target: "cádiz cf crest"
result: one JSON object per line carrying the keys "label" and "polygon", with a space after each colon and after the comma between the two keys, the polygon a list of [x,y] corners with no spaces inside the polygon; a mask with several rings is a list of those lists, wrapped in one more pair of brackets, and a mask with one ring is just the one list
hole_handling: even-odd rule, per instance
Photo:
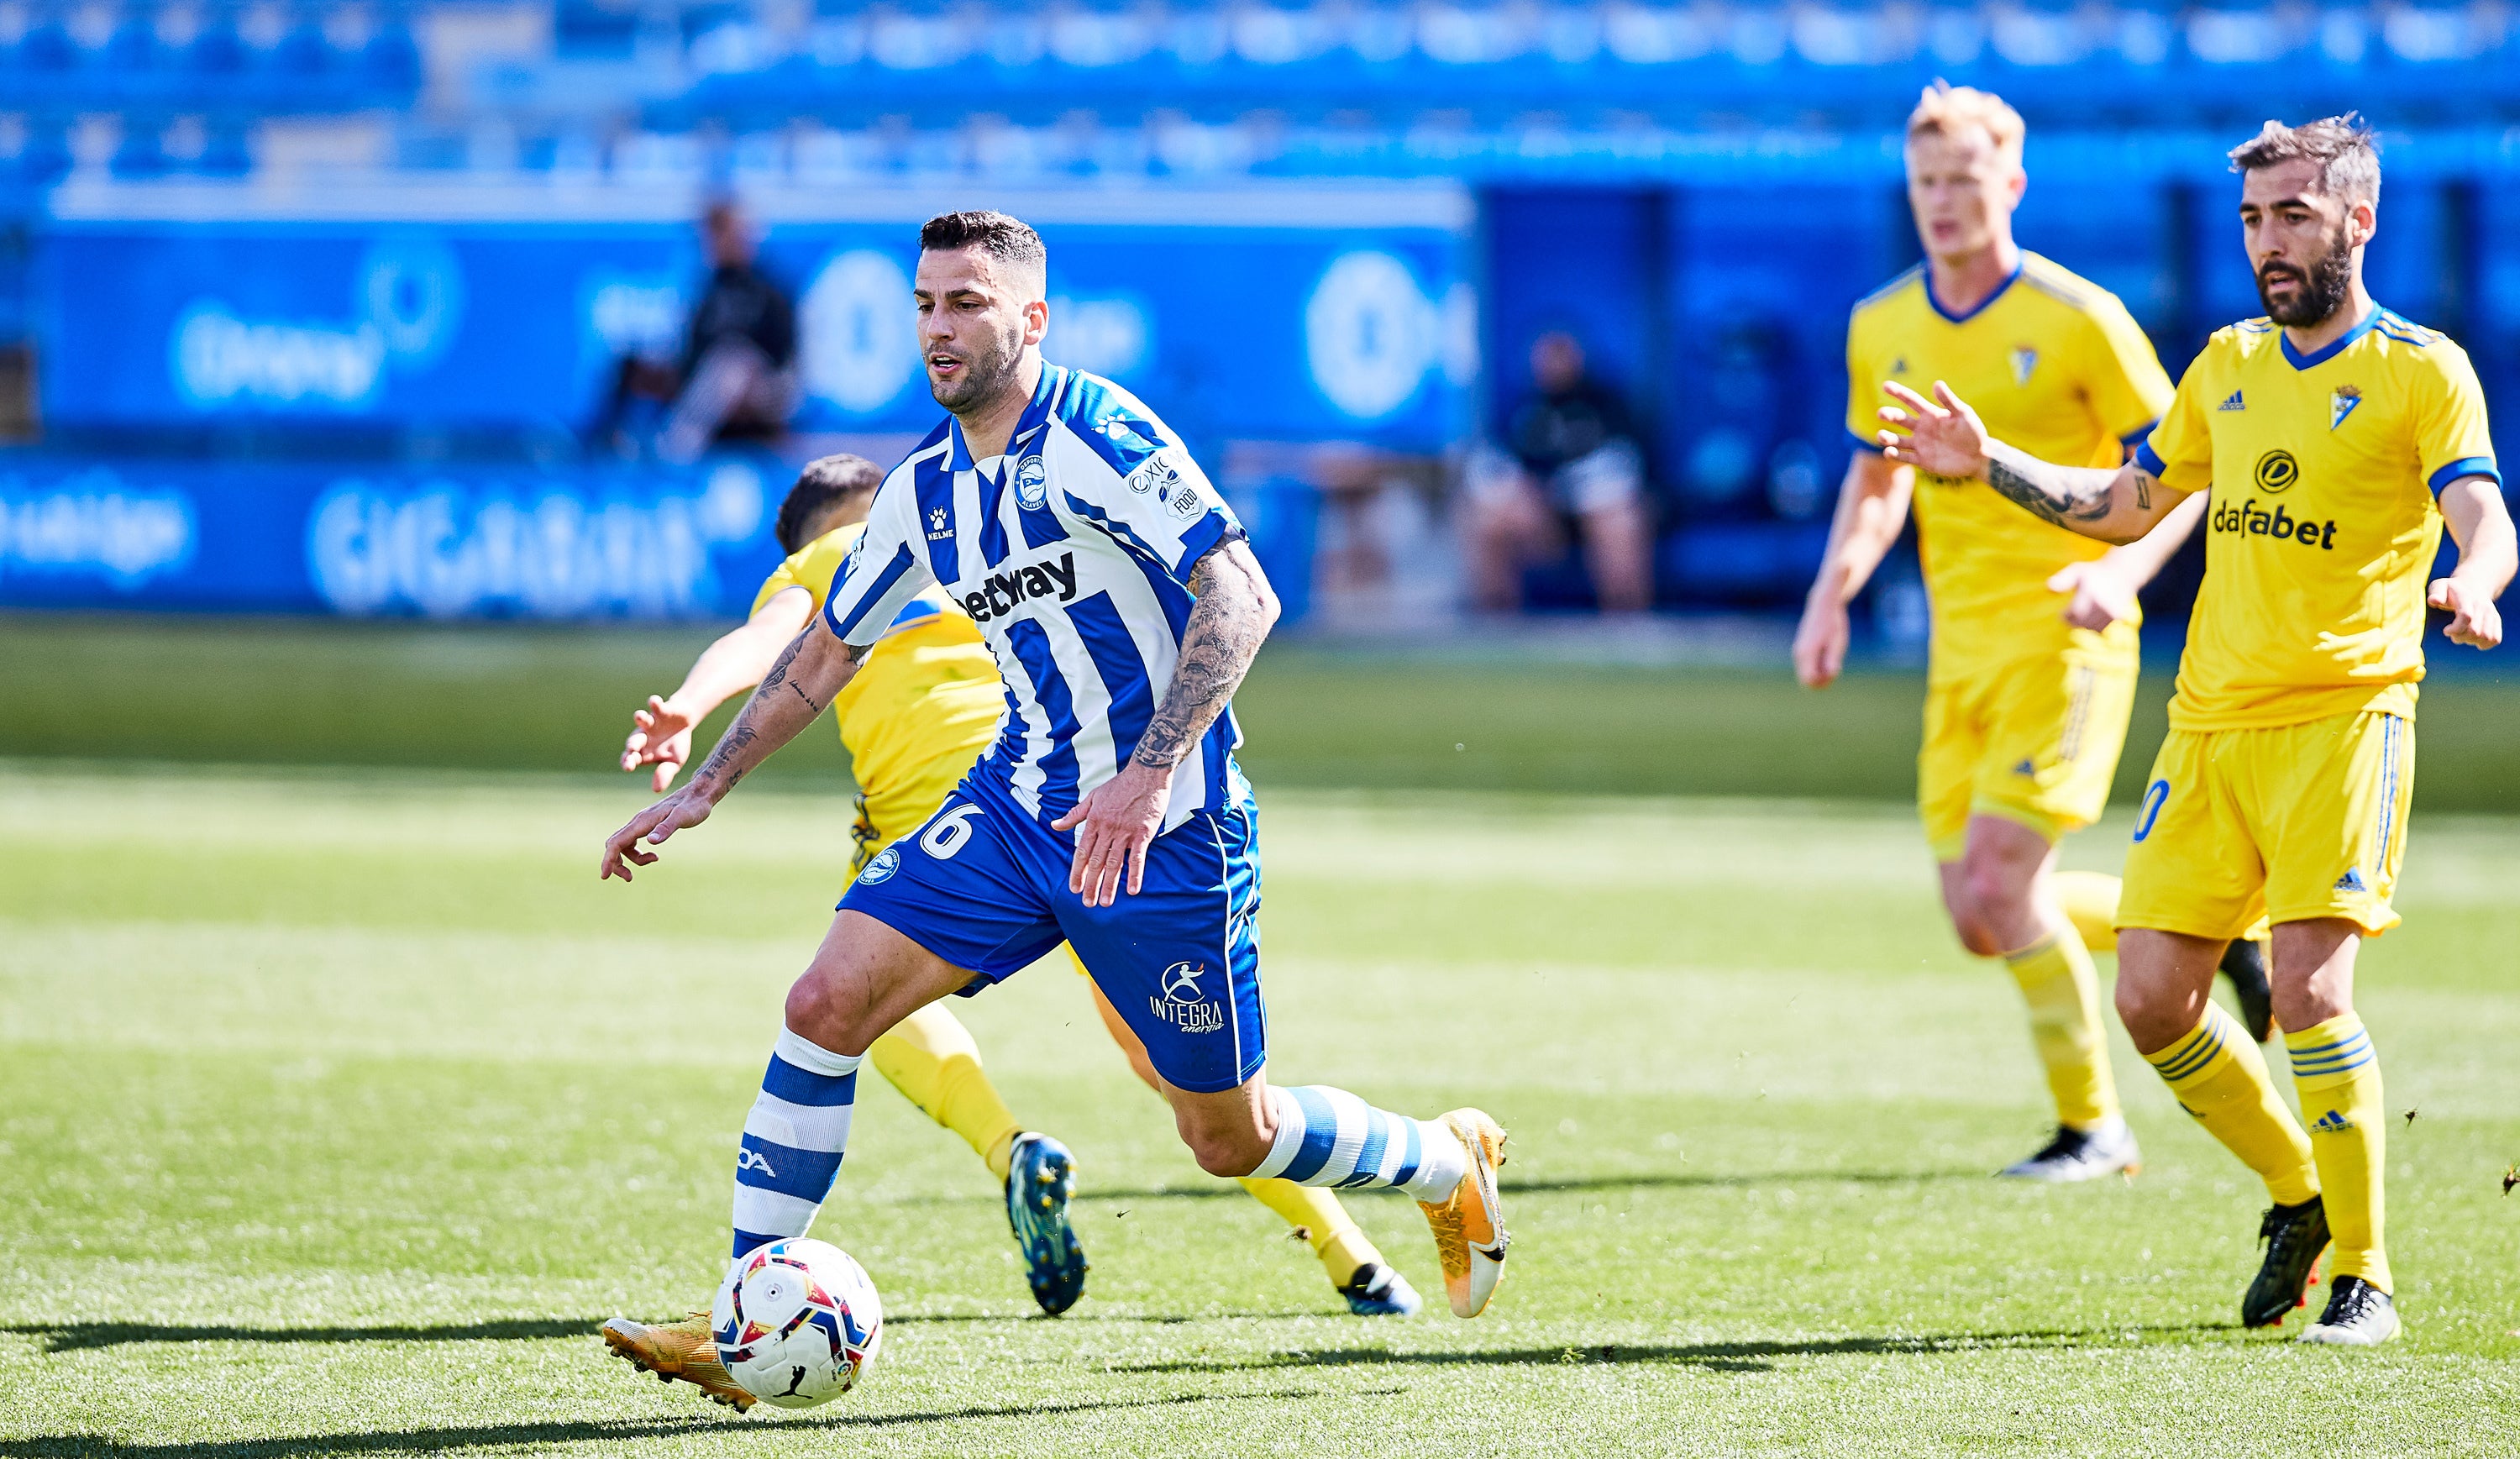
{"label": "c\u00e1diz cf crest", "polygon": [[2026,386],[2038,363],[2039,353],[2036,348],[2024,345],[2012,348],[2009,353],[2009,360],[2017,386]]}
{"label": "c\u00e1diz cf crest", "polygon": [[2330,407],[2331,413],[2330,427],[2332,431],[2340,427],[2346,420],[2362,402],[2362,393],[2357,386],[2350,384],[2339,385],[2332,393]]}

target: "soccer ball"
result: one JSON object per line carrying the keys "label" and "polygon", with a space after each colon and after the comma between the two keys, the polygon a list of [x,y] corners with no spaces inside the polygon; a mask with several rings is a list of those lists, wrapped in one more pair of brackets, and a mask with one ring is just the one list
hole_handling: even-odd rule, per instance
{"label": "soccer ball", "polygon": [[713,1303],[710,1325],[720,1360],[735,1383],[761,1401],[780,1407],[806,1409],[848,1392],[877,1353],[881,1332],[881,1304],[873,1283],[858,1262],[837,1248],[819,1240],[796,1238],[768,1243],[733,1263]]}

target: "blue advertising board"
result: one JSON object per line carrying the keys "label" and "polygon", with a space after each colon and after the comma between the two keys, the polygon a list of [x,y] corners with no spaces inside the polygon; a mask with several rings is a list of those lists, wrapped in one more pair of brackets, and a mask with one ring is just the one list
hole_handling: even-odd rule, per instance
{"label": "blue advertising board", "polygon": [[553,619],[739,617],[780,554],[768,532],[785,470],[769,459],[713,459],[693,467],[553,471],[482,467],[437,470],[283,464],[229,465],[33,458],[0,459],[0,604],[16,606]]}
{"label": "blue advertising board", "polygon": [[[703,267],[686,195],[562,195],[553,184],[282,195],[235,184],[68,185],[56,194],[38,243],[36,303],[46,417],[66,426],[105,427],[242,420],[545,430],[586,423],[619,356],[671,354]],[[1121,380],[1192,438],[1354,439],[1430,450],[1460,433],[1478,365],[1469,262],[1470,200],[1453,184],[1020,195],[764,193],[748,199],[764,231],[762,267],[789,287],[798,306],[804,429],[922,430],[936,418],[919,372],[910,286],[919,221],[950,206],[998,205],[1037,223],[1051,247],[1051,358]]]}
{"label": "blue advertising board", "polygon": [[[0,607],[328,614],[364,617],[556,620],[741,618],[765,576],[783,557],[770,529],[793,469],[766,453],[713,456],[694,465],[543,469],[527,466],[385,467],[296,463],[217,464],[0,455]],[[1224,484],[1281,596],[1286,623],[1301,618],[1309,599],[1314,522],[1311,488],[1267,478]]]}

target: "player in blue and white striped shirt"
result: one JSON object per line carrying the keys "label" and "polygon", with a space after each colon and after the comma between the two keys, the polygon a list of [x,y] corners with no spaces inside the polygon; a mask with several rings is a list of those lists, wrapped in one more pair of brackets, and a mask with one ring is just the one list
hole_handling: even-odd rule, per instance
{"label": "player in blue and white striped shirt", "polygon": [[[1374,1109],[1343,1090],[1268,1083],[1255,920],[1260,885],[1252,793],[1232,757],[1239,736],[1228,704],[1276,616],[1277,603],[1235,517],[1177,440],[1138,400],[1105,379],[1043,363],[1047,255],[1033,230],[1000,213],[954,213],[925,224],[915,289],[929,388],[951,417],[887,477],[816,622],[794,641],[698,773],[609,838],[601,872],[628,879],[673,832],[698,824],[747,772],[828,707],[893,616],[932,583],[954,597],[979,626],[1008,685],[999,741],[922,828],[879,854],[851,886],[812,965],[797,982],[737,1161],[734,1253],[805,1231],[837,1174],[863,1052],[879,1034],[936,997],[983,991],[1067,941],[1146,1046],[1186,1142],[1208,1172],[1337,1187],[1391,1186],[1418,1199],[1435,1234],[1453,1310],[1466,1318],[1482,1311],[1502,1272],[1507,1239],[1493,1178],[1505,1133],[1475,1108],[1425,1122]],[[705,1322],[646,1328],[641,1361],[736,1401],[707,1351]]]}

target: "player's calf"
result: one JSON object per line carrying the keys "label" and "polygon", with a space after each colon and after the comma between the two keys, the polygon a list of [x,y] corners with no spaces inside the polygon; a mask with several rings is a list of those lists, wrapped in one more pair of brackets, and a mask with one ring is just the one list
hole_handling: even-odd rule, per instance
{"label": "player's calf", "polygon": [[1492,1119],[1476,1109],[1455,1110],[1437,1121],[1422,1121],[1373,1108],[1347,1091],[1324,1086],[1275,1087],[1253,1086],[1264,1090],[1273,1122],[1265,1160],[1250,1174],[1336,1188],[1382,1186],[1400,1190],[1418,1201],[1436,1240],[1452,1307],[1459,1317],[1475,1317],[1483,1311],[1501,1278],[1508,1242],[1494,1177],[1507,1136]]}

